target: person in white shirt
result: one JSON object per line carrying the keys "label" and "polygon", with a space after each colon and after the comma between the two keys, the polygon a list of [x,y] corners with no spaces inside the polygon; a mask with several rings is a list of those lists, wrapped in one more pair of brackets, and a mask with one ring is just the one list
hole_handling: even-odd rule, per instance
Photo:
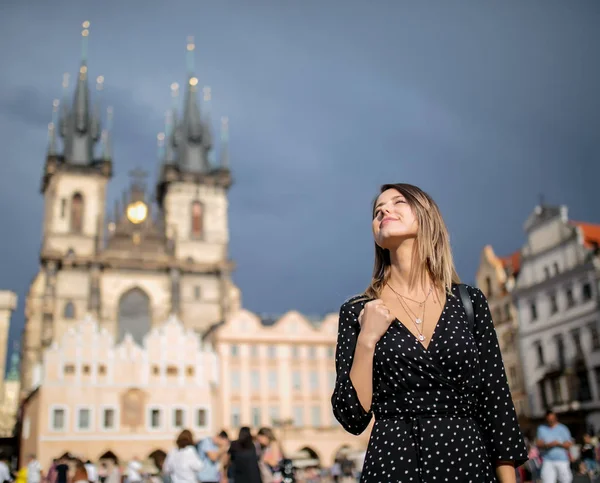
{"label": "person in white shirt", "polygon": [[143,466],[137,457],[134,457],[129,463],[127,467],[127,483],[140,483],[142,480],[141,471]]}
{"label": "person in white shirt", "polygon": [[173,483],[197,483],[198,480],[197,475],[202,469],[204,465],[196,449],[192,433],[188,429],[181,432],[176,441],[176,448],[172,450],[168,453],[163,466],[163,473],[169,477]]}
{"label": "person in white shirt", "polygon": [[0,483],[5,483],[12,482],[12,478],[8,463],[9,460],[6,454],[2,453],[0,455]]}
{"label": "person in white shirt", "polygon": [[40,483],[42,476],[42,469],[40,464],[37,460],[35,455],[30,455],[27,467],[27,483]]}
{"label": "person in white shirt", "polygon": [[89,460],[87,460],[84,464],[84,466],[87,472],[88,476],[88,481],[91,483],[96,483],[98,479],[98,472],[95,465]]}

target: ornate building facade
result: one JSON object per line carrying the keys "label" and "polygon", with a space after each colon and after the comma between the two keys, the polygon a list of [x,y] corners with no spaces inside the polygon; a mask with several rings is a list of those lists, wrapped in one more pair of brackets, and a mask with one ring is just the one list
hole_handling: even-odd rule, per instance
{"label": "ornate building facade", "polygon": [[497,335],[511,393],[517,414],[521,418],[528,414],[528,402],[518,341],[518,333],[519,325],[516,309],[512,300],[512,293],[520,267],[520,252],[516,252],[508,256],[501,258],[494,253],[492,246],[488,245],[482,250],[480,262],[476,276],[476,284],[483,292],[488,300],[489,305]]}
{"label": "ornate building facade", "polygon": [[569,221],[567,207],[539,205],[524,223],[527,239],[521,251],[521,267],[513,292],[513,299],[519,315],[519,339],[531,415],[535,418],[543,418],[544,411],[549,408],[561,413],[563,422],[571,422],[579,427],[578,434],[591,425],[596,432],[600,427],[600,297],[599,289],[600,271],[599,251],[600,225]]}
{"label": "ornate building facade", "polygon": [[278,318],[264,318],[242,309],[204,335],[206,340],[210,342],[220,360],[218,425],[229,430],[235,435],[240,426],[246,425],[255,428],[270,426],[278,429],[278,435],[287,454],[292,455],[304,451],[328,467],[340,451],[359,452],[367,447],[370,430],[357,437],[345,432],[333,415],[330,399],[333,391],[336,376],[334,358],[338,326],[338,314],[331,314],[319,320],[310,320],[296,311],[291,311]]}
{"label": "ornate building facade", "polygon": [[176,434],[183,429],[190,429],[199,438],[215,433],[214,401],[218,374],[216,353],[202,345],[199,335],[191,329],[186,329],[180,321],[173,316],[163,324],[157,324],[143,338],[142,344],[138,345],[129,332],[119,343],[108,328],[103,328],[91,317],[74,324],[44,352],[41,378],[42,382],[26,399],[21,410],[20,461],[26,461],[27,454],[35,454],[46,469],[50,466],[52,459],[66,453],[77,454],[80,458],[97,461],[107,454],[115,454],[120,461],[128,461],[134,458],[147,459],[156,451],[165,453],[173,447]]}
{"label": "ornate building facade", "polygon": [[[63,336],[74,323],[88,313],[93,315],[101,327],[120,340],[129,332],[138,343],[152,327],[167,319],[170,314],[176,314],[186,327],[201,332],[225,317],[230,309],[238,304],[238,291],[231,282],[232,263],[228,258],[227,192],[231,184],[226,145],[222,147],[220,164],[209,160],[213,145],[209,118],[200,111],[198,96],[198,80],[191,72],[188,77],[182,114],[175,108],[169,113],[164,145],[162,169],[154,190],[149,190],[139,173],[135,173],[130,189],[116,205],[112,216],[107,216],[107,187],[113,172],[113,159],[110,146],[111,108],[107,113],[108,128],[103,131],[99,109],[93,109],[90,100],[87,59],[83,57],[72,100],[68,97],[68,76],[63,84],[65,91],[62,102],[55,101],[53,122],[49,126],[50,141],[41,183],[44,205],[43,236],[40,254],[41,267],[30,287],[25,303],[26,321],[22,344],[21,389],[24,397],[39,383],[43,351]],[[83,39],[87,42],[89,23],[84,22]],[[192,41],[188,45],[189,55],[193,55],[194,45]],[[205,89],[205,103],[210,99],[210,89]],[[100,89],[105,79],[99,76],[97,82]],[[152,202],[150,191],[155,191],[156,203]],[[63,140],[59,150],[58,134]]]}

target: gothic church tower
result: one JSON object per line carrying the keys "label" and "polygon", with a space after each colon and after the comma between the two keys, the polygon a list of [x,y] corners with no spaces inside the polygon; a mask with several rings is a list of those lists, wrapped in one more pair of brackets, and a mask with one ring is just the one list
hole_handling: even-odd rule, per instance
{"label": "gothic church tower", "polygon": [[[141,170],[136,170],[130,187],[115,205],[112,216],[106,215],[106,190],[113,171],[109,129],[102,131],[100,109],[92,105],[88,83],[87,46],[90,22],[83,22],[83,56],[72,101],[67,98],[68,79],[65,75],[63,100],[54,102],[53,120],[49,127],[49,144],[41,187],[45,205],[39,270],[30,287],[25,306],[26,321],[22,341],[21,389],[24,397],[39,384],[38,369],[43,361],[43,351],[66,332],[73,323],[89,313],[119,341],[128,333],[141,345],[152,326],[164,322],[171,313],[177,315],[186,326],[201,332],[224,319],[228,311],[240,305],[240,294],[229,278],[234,267],[228,256],[227,192],[232,182],[227,161],[227,123],[224,119],[220,163],[212,160],[213,145],[207,107],[210,100],[210,88],[203,88],[206,115],[202,116],[198,96],[198,80],[193,73],[194,40],[188,40],[188,77],[182,114],[178,114],[175,105],[169,115],[162,156],[162,169],[156,184],[155,197],[149,194]],[[109,107],[105,121],[110,126],[113,112]],[[101,75],[97,80],[98,91],[102,90],[104,80]]]}

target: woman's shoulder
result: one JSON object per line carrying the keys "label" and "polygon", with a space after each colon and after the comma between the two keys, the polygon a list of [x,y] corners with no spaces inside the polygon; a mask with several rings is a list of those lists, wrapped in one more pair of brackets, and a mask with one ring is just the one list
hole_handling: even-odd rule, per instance
{"label": "woman's shoulder", "polygon": [[368,301],[373,300],[365,294],[358,294],[350,297],[343,302],[340,308],[340,314],[347,313],[354,313],[357,315]]}
{"label": "woman's shoulder", "polygon": [[452,283],[452,293],[458,296],[460,294],[459,289],[461,285],[465,287],[471,298],[476,299],[481,297],[485,298],[483,292],[477,287],[469,284],[463,283]]}

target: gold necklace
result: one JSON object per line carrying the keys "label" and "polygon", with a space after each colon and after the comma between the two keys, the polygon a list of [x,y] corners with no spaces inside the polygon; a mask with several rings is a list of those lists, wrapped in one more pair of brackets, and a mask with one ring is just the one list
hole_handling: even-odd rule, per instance
{"label": "gold necklace", "polygon": [[419,301],[406,296],[399,293],[389,284],[387,284],[390,289],[398,296],[402,297],[403,299],[411,301],[419,305],[420,306],[424,305],[428,299],[431,293],[432,293],[433,285],[431,285],[429,290],[425,298],[422,302],[419,302]]}
{"label": "gold necklace", "polygon": [[[388,287],[394,292],[397,297],[399,301],[404,302],[403,309],[405,304],[406,308],[407,307],[415,318],[415,323],[419,325],[422,323],[424,317],[425,309],[425,305],[427,301],[433,290],[433,286],[431,286],[423,302],[416,301],[397,292],[388,284]],[[410,300],[418,304],[423,308],[423,318],[419,318],[410,308],[406,302],[406,300]],[[407,314],[410,315],[407,310]]]}
{"label": "gold necklace", "polygon": [[399,294],[396,294],[399,302],[403,309],[407,314],[410,318],[411,314],[416,318],[412,319],[414,324],[417,329],[419,335],[417,337],[422,343],[426,338],[423,333],[424,327],[425,305],[424,303],[423,309],[423,313],[422,318],[417,317],[412,310],[408,306],[405,301],[404,302]]}

